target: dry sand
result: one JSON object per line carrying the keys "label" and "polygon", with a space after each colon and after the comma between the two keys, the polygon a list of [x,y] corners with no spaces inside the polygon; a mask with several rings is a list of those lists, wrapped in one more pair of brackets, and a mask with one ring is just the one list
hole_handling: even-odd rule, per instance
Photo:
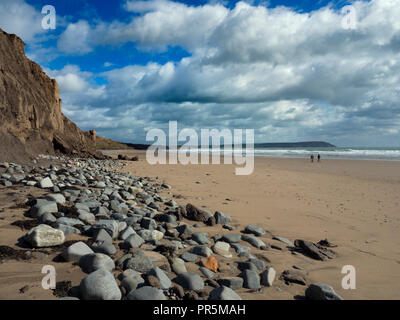
{"label": "dry sand", "polygon": [[[189,202],[197,206],[206,208],[214,212],[218,210],[231,215],[234,220],[233,224],[239,230],[248,224],[256,224],[273,233],[291,240],[303,239],[315,242],[326,238],[338,247],[333,249],[339,254],[337,258],[327,261],[316,261],[292,255],[289,251],[283,253],[276,250],[264,251],[279,275],[282,271],[296,265],[302,267],[310,282],[323,282],[329,284],[345,299],[400,299],[400,162],[341,160],[324,160],[320,163],[310,163],[308,159],[286,159],[256,158],[254,173],[248,176],[235,176],[234,165],[149,165],[145,159],[145,153],[140,151],[111,151],[105,153],[115,156],[121,153],[131,156],[139,154],[140,162],[128,162],[127,170],[138,176],[160,177],[173,187],[170,193],[183,195],[186,199],[175,199],[178,203],[185,205]],[[242,298],[263,299],[292,299],[294,295],[304,295],[304,287],[297,285],[286,286],[283,282],[277,280],[273,288],[266,288],[262,294],[250,294],[244,290],[241,294]],[[353,265],[356,269],[356,290],[343,290],[341,284],[343,276],[341,272],[344,265]],[[219,226],[208,228],[203,231],[223,233],[228,232]],[[282,243],[266,238],[265,242],[285,247]]]}

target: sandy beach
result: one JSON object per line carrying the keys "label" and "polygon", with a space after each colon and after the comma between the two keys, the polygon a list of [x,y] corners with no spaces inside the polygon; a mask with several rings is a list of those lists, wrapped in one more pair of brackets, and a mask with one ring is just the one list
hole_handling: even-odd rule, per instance
{"label": "sandy beach", "polygon": [[[254,173],[248,176],[235,176],[235,165],[149,165],[143,151],[125,151],[103,151],[108,155],[115,157],[119,154],[139,157],[139,161],[127,161],[123,169],[134,175],[159,179],[173,187],[160,193],[184,206],[189,203],[212,212],[220,211],[232,216],[234,231],[228,231],[220,225],[199,227],[195,231],[203,231],[210,235],[239,232],[250,223],[259,226],[273,234],[291,240],[302,239],[316,243],[325,238],[338,247],[332,248],[337,254],[336,258],[325,261],[317,261],[302,255],[293,255],[284,243],[273,239],[268,234],[259,238],[270,246],[267,250],[252,249],[252,254],[261,259],[276,270],[277,276],[272,287],[264,287],[260,293],[244,288],[236,290],[242,299],[295,299],[303,297],[306,286],[286,283],[278,277],[284,271],[299,268],[309,284],[319,282],[331,285],[339,295],[346,299],[398,299],[400,295],[400,257],[399,248],[400,162],[336,160],[324,160],[320,163],[310,163],[308,159],[286,159],[256,158]],[[43,290],[41,286],[42,277],[41,268],[48,264],[57,266],[57,281],[71,281],[73,286],[77,286],[85,275],[76,263],[54,261],[58,253],[49,248],[33,251],[34,260],[8,260],[0,263],[0,299],[56,299],[51,290]],[[26,197],[39,197],[47,192],[33,187],[14,186],[7,189],[0,187],[0,244],[21,250],[17,240],[28,231],[11,224],[17,221],[28,219],[23,215],[27,208],[20,205]],[[344,276],[341,272],[344,265],[353,265],[356,270],[356,290],[343,290],[341,283]],[[218,276],[230,276],[229,269],[238,258],[230,259],[217,256],[221,267]],[[67,235],[66,241],[80,240],[86,241],[86,237],[78,235]],[[185,263],[188,271],[199,272],[199,264]],[[196,221],[185,221],[193,227]],[[30,287],[25,291],[19,291],[26,286]]]}
{"label": "sandy beach", "polygon": [[[218,210],[231,215],[234,220],[233,225],[239,230],[249,224],[256,224],[276,235],[284,237],[290,240],[303,239],[315,242],[326,238],[338,247],[333,249],[339,254],[337,258],[327,261],[314,261],[275,250],[265,252],[278,274],[294,265],[300,266],[311,282],[323,282],[329,284],[345,299],[400,299],[400,253],[398,249],[400,245],[400,162],[343,160],[323,160],[319,163],[310,163],[308,159],[292,159],[256,158],[254,173],[248,176],[235,176],[234,165],[149,165],[145,159],[145,153],[141,151],[107,151],[106,154],[115,156],[121,153],[131,156],[138,155],[140,160],[136,162],[128,162],[126,169],[133,174],[141,176],[158,177],[172,186],[172,194],[181,195],[185,198],[175,200],[181,204],[191,203],[214,212]],[[302,286],[294,285],[286,286],[282,281],[278,286],[283,290],[269,288],[261,294],[242,293],[242,298],[259,299],[291,299],[297,294],[301,295],[305,292]],[[356,290],[343,290],[341,284],[344,275],[341,271],[344,265],[353,265],[356,269]],[[205,230],[222,234],[228,231],[216,226]],[[266,242],[286,248],[283,243],[270,239],[262,239]]]}

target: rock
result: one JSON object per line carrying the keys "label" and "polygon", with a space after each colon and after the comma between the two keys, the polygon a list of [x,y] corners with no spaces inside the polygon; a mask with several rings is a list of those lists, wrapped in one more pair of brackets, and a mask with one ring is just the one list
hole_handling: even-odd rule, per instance
{"label": "rock", "polygon": [[100,220],[96,222],[96,224],[92,227],[95,229],[103,229],[108,232],[110,236],[114,239],[118,236],[118,232],[119,226],[117,222],[113,220]]}
{"label": "rock", "polygon": [[157,228],[157,224],[155,220],[150,218],[144,217],[141,221],[141,227],[148,230],[155,230]]}
{"label": "rock", "polygon": [[118,238],[121,240],[125,240],[130,236],[134,234],[136,234],[136,233],[133,229],[133,228],[129,226],[130,227],[128,227],[120,233]]}
{"label": "rock", "polygon": [[108,255],[112,255],[116,253],[117,251],[117,250],[113,244],[111,242],[107,241],[97,241],[92,244],[92,248],[94,252],[98,253],[102,253]]}
{"label": "rock", "polygon": [[137,289],[138,286],[144,284],[145,282],[143,278],[138,274],[137,276],[132,276],[124,277],[122,281],[121,282],[121,287],[125,288],[127,293],[133,290]]}
{"label": "rock", "polygon": [[107,255],[100,253],[91,253],[93,254],[88,254],[81,257],[79,261],[79,265],[85,273],[90,273],[100,269],[102,269],[110,271],[114,269],[115,267],[114,261]]}
{"label": "rock", "polygon": [[66,261],[79,261],[81,257],[88,254],[92,254],[94,253],[92,249],[85,243],[81,241],[75,243],[70,246],[64,251],[64,255],[63,255]]}
{"label": "rock", "polygon": [[256,266],[253,263],[249,262],[238,262],[238,269],[242,271],[247,270],[251,270],[256,271],[258,270]]}
{"label": "rock", "polygon": [[259,270],[263,270],[265,268],[265,264],[262,260],[252,257],[249,259],[249,263],[250,262]]}
{"label": "rock", "polygon": [[171,262],[171,267],[174,272],[178,275],[182,273],[188,272],[187,271],[184,260],[183,260],[179,258],[174,258]]}
{"label": "rock", "polygon": [[274,268],[272,267],[268,267],[261,275],[261,284],[268,287],[272,286],[274,280],[276,275],[276,272]]}
{"label": "rock", "polygon": [[173,281],[177,283],[187,290],[195,290],[193,291],[202,290],[204,287],[204,283],[201,277],[196,273],[190,272],[185,272],[187,273],[182,273],[177,276]]}
{"label": "rock", "polygon": [[98,242],[99,241],[104,241],[112,243],[112,239],[113,240],[108,232],[103,229],[97,229],[95,232],[94,241]]}
{"label": "rock", "polygon": [[145,273],[149,272],[152,268],[153,266],[151,261],[146,255],[143,251],[137,251],[131,255],[133,256],[125,262],[125,269],[129,268],[139,272]]}
{"label": "rock", "polygon": [[162,291],[162,290],[152,287],[148,286],[144,286],[140,288],[132,291],[127,295],[127,299],[130,300],[166,300],[166,298]]}
{"label": "rock", "polygon": [[256,236],[262,236],[266,234],[266,231],[260,227],[253,225],[249,225],[245,227],[245,232],[248,233],[254,234]]}
{"label": "rock", "polygon": [[206,223],[212,215],[208,212],[204,210],[202,210],[196,207],[189,203],[186,207],[186,214],[185,218],[190,219],[188,220],[198,221]]}
{"label": "rock", "polygon": [[258,289],[261,287],[260,284],[260,278],[256,271],[250,270],[246,269],[248,270],[244,270],[241,275],[243,279],[243,285],[245,288],[252,289]]}
{"label": "rock", "polygon": [[208,238],[206,233],[202,232],[196,232],[192,234],[192,239],[198,243],[201,244],[209,244],[210,242],[210,240]]}
{"label": "rock", "polygon": [[143,238],[142,238],[137,234],[136,233],[131,235],[123,242],[124,247],[129,248],[137,248],[141,247],[144,243],[145,242]]}
{"label": "rock", "polygon": [[49,224],[53,222],[56,222],[57,219],[50,213],[47,212],[39,216],[38,221],[41,223],[45,224]]}
{"label": "rock", "polygon": [[146,280],[146,285],[160,289],[160,282],[158,278],[152,275],[147,275]]}
{"label": "rock", "polygon": [[221,287],[216,288],[211,291],[210,294],[209,300],[242,300],[240,296],[234,291],[232,289],[225,286],[221,286]]}
{"label": "rock", "polygon": [[84,300],[120,300],[122,296],[121,292],[116,282],[112,273],[104,269],[100,269],[91,273],[85,278],[81,281],[80,286],[80,291],[81,295]]}
{"label": "rock", "polygon": [[290,247],[294,247],[294,244],[289,240],[283,237],[275,236],[273,236],[273,239],[284,243],[288,245]]}
{"label": "rock", "polygon": [[182,298],[184,297],[185,293],[183,287],[176,283],[172,283],[170,291],[171,293],[176,295],[177,297]]}
{"label": "rock", "polygon": [[227,278],[222,278],[216,281],[220,284],[219,285],[228,287],[234,290],[235,290],[239,289],[243,287],[243,282],[244,282],[243,278],[239,277],[225,277]]}
{"label": "rock", "polygon": [[40,217],[43,214],[47,212],[48,213],[54,213],[58,212],[58,207],[56,202],[44,200],[40,200],[42,201],[37,201],[37,202],[32,208],[30,211],[30,216],[36,218]]}
{"label": "rock", "polygon": [[192,236],[193,232],[191,227],[187,225],[181,225],[176,228],[179,233],[179,237],[184,240],[190,238]]}
{"label": "rock", "polygon": [[207,258],[203,258],[200,260],[200,264],[204,267],[214,272],[217,272],[218,270],[218,263],[215,257],[211,256]]}
{"label": "rock", "polygon": [[325,260],[334,258],[337,254],[332,250],[320,245],[304,240],[295,240],[294,244],[295,246],[296,251],[300,252],[309,257],[318,260]]}
{"label": "rock", "polygon": [[207,278],[212,279],[214,277],[215,273],[207,268],[205,267],[200,267],[199,269],[202,274]]}
{"label": "rock", "polygon": [[40,188],[44,189],[45,188],[52,188],[54,186],[52,180],[48,177],[47,177],[43,179],[39,182]]}
{"label": "rock", "polygon": [[154,276],[159,280],[161,289],[169,289],[171,286],[172,282],[164,272],[164,271],[159,268],[160,267],[153,267],[149,272],[149,274]]}
{"label": "rock", "polygon": [[48,194],[50,195],[46,195],[45,199],[51,202],[55,202],[59,204],[64,204],[66,201],[65,197],[61,194]]}
{"label": "rock", "polygon": [[231,234],[227,234],[223,235],[222,240],[231,244],[233,243],[237,243],[241,241],[242,235],[240,234],[229,233]]}
{"label": "rock", "polygon": [[255,237],[256,236],[248,235],[243,235],[242,238],[242,240],[247,242],[254,246],[255,247],[259,249],[261,249],[266,248],[266,247],[265,243],[261,240]]}
{"label": "rock", "polygon": [[281,280],[285,281],[286,284],[293,283],[302,285],[306,285],[306,281],[307,282],[304,276],[304,275],[299,272],[288,270],[284,270],[286,271],[283,271],[280,277]]}
{"label": "rock", "polygon": [[81,234],[81,231],[78,229],[74,227],[67,225],[58,223],[57,222],[56,227],[58,230],[63,232],[65,236],[72,234]]}
{"label": "rock", "polygon": [[84,223],[78,219],[63,217],[59,218],[57,220],[58,225],[59,224],[63,224],[69,226],[84,225]]}
{"label": "rock", "polygon": [[306,289],[305,294],[306,298],[313,300],[343,300],[343,298],[338,295],[331,286],[327,285],[323,283],[316,283],[312,284]]}
{"label": "rock", "polygon": [[231,245],[235,250],[238,255],[241,255],[249,252],[252,249],[249,247],[245,246],[234,243],[231,244]]}
{"label": "rock", "polygon": [[229,251],[230,246],[229,243],[224,242],[220,241],[217,241],[212,248],[213,252],[227,258],[232,258],[232,254]]}
{"label": "rock", "polygon": [[138,233],[143,240],[148,241],[157,241],[161,240],[164,236],[163,233],[157,230],[142,230],[138,231]]}
{"label": "rock", "polygon": [[46,224],[42,224],[38,226],[33,228],[29,231],[25,237],[25,240],[29,243],[34,247],[48,247],[60,245],[64,243],[65,237],[64,233],[60,230],[54,229]]}
{"label": "rock", "polygon": [[81,220],[88,224],[93,224],[97,221],[96,220],[95,216],[91,213],[82,210],[78,210],[79,218]]}
{"label": "rock", "polygon": [[200,256],[189,252],[187,251],[186,251],[180,256],[184,261],[189,262],[194,262],[198,260],[199,258],[200,260]]}
{"label": "rock", "polygon": [[215,212],[214,216],[216,224],[223,224],[223,225],[231,222],[232,221],[231,217],[221,212],[217,211],[218,212]]}
{"label": "rock", "polygon": [[196,255],[207,257],[209,257],[213,254],[212,253],[211,249],[205,246],[195,246],[190,249],[190,252]]}

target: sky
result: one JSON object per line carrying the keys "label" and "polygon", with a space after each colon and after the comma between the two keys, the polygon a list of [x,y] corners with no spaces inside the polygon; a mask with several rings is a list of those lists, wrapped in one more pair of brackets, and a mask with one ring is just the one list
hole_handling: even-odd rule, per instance
{"label": "sky", "polygon": [[[56,79],[60,88],[64,114],[84,130],[95,129],[99,135],[123,142],[146,143],[146,131],[155,128],[167,130],[169,121],[178,121],[178,128],[209,129],[254,129],[255,142],[327,141],[339,146],[387,147],[400,145],[400,0],[342,1],[309,0],[301,1],[278,0],[262,1],[178,1],[156,0],[144,1],[122,0],[105,1],[95,0],[0,0],[0,28],[9,33],[15,33],[25,41],[27,57],[39,64],[49,76]],[[42,29],[42,8],[51,4],[56,10],[56,29]],[[352,11],[342,9],[350,5]]]}

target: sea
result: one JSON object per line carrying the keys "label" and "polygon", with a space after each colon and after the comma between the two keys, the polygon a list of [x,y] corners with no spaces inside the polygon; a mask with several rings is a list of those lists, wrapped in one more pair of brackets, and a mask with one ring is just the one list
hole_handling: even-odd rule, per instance
{"label": "sea", "polygon": [[319,148],[254,148],[254,155],[257,157],[265,157],[288,158],[309,158],[313,153],[315,155],[320,154],[322,159],[338,159],[361,160],[377,160],[396,161],[400,161],[400,147],[387,148],[371,147],[367,148],[363,147],[321,147]]}
{"label": "sea", "polygon": [[[257,157],[284,158],[310,158],[311,154],[314,154],[315,158],[319,153],[322,159],[335,159],[358,160],[371,160],[394,161],[400,161],[400,147],[392,147],[388,148],[378,147],[323,147],[307,148],[303,147],[297,148],[261,148],[256,146],[254,150],[254,156]],[[210,149],[200,150],[193,147],[192,152],[197,152],[211,154],[216,154],[223,155],[223,150],[216,149],[214,150]],[[238,153],[245,155],[245,147],[241,151],[233,150],[233,154]],[[185,152],[184,148],[181,148],[179,152]],[[232,148],[227,150],[232,154]]]}

